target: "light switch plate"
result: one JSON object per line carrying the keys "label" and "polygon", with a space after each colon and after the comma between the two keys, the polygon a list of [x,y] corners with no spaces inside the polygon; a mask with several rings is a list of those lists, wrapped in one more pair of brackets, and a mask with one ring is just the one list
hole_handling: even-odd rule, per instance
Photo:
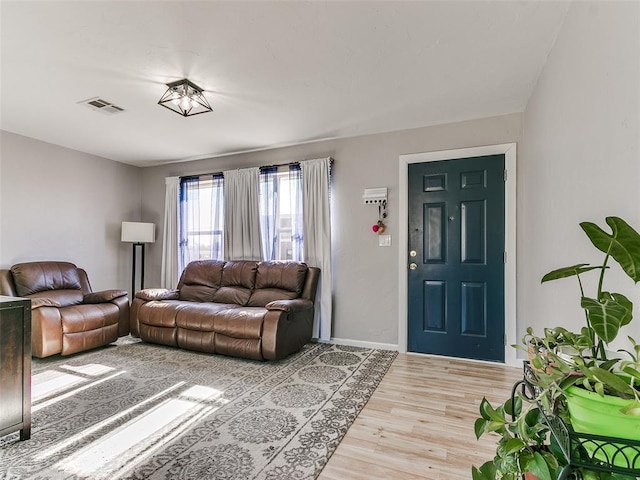
{"label": "light switch plate", "polygon": [[384,247],[390,247],[391,245],[391,235],[379,235],[379,246]]}

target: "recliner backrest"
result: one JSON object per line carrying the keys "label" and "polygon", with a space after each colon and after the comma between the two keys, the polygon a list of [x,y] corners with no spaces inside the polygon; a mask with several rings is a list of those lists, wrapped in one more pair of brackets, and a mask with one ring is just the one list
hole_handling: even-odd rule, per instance
{"label": "recliner backrest", "polygon": [[212,302],[215,294],[221,285],[223,268],[225,264],[225,261],[209,260],[203,260],[190,262],[183,272],[177,287],[180,292],[180,300],[203,302]]}
{"label": "recliner backrest", "polygon": [[255,287],[247,304],[249,306],[264,306],[271,301],[280,300],[286,300],[298,298],[303,290],[308,269],[307,265],[302,262],[285,262],[272,261],[268,262],[259,262],[257,271]]}
{"label": "recliner backrest", "polygon": [[316,276],[314,285],[308,286],[310,268],[304,262],[284,261],[272,261],[262,262],[245,260],[231,261],[202,260],[190,262],[183,271],[178,286],[180,300],[203,302],[210,302],[263,307],[271,301],[300,298],[306,286],[310,291],[307,295],[315,294]]}
{"label": "recliner backrest", "polygon": [[241,260],[237,261],[229,261],[224,264],[222,274],[221,285],[214,295],[213,301],[218,303],[235,304],[245,306],[250,297],[255,284],[258,262],[254,261]]}
{"label": "recliner backrest", "polygon": [[32,262],[16,264],[10,268],[17,296],[31,298],[43,297],[54,300],[64,307],[70,305],[82,303],[84,295],[77,267],[69,262]]}

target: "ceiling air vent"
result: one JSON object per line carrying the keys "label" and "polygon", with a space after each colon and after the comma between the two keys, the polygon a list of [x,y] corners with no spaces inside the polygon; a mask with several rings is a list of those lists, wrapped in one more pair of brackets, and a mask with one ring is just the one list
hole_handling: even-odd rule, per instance
{"label": "ceiling air vent", "polygon": [[96,111],[99,111],[106,114],[114,114],[119,113],[124,111],[124,109],[98,97],[94,97],[77,103],[83,104]]}

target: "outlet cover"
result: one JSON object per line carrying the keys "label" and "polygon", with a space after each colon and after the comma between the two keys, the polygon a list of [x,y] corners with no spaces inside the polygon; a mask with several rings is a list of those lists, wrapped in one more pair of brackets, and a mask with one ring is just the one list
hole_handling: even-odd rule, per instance
{"label": "outlet cover", "polygon": [[390,247],[391,245],[391,235],[383,234],[384,235],[379,235],[379,246],[382,247]]}

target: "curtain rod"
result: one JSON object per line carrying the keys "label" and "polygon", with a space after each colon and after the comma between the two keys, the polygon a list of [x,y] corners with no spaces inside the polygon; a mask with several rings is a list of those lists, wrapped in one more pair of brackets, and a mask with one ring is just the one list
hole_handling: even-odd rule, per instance
{"label": "curtain rod", "polygon": [[[284,166],[300,165],[301,161],[293,161],[295,162],[282,163],[280,164],[264,165],[257,167],[260,169],[283,167]],[[184,178],[197,177],[205,175],[210,175],[214,176],[221,175],[224,173],[221,171],[217,172],[209,173],[193,174],[189,175],[179,176],[180,179]],[[331,166],[334,162],[333,157],[329,157]],[[250,166],[246,168],[251,168]]]}

